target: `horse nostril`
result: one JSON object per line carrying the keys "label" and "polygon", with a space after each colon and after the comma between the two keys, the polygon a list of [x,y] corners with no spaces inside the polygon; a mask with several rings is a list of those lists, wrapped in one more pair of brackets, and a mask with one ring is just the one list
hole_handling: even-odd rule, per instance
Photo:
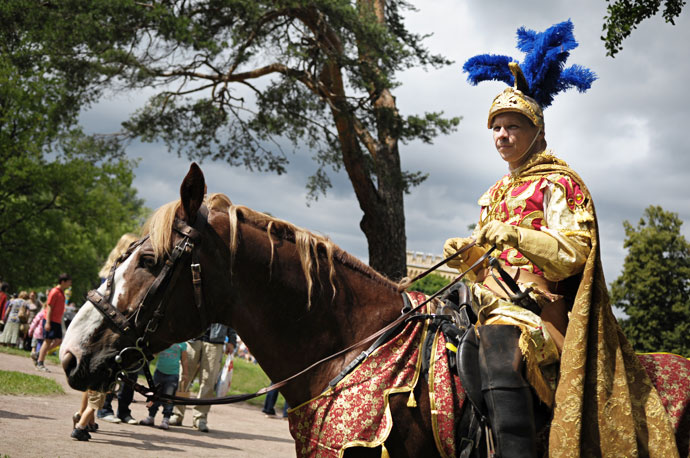
{"label": "horse nostril", "polygon": [[61,362],[63,369],[65,373],[68,377],[72,371],[76,369],[78,362],[76,358],[73,354],[68,351],[64,355]]}

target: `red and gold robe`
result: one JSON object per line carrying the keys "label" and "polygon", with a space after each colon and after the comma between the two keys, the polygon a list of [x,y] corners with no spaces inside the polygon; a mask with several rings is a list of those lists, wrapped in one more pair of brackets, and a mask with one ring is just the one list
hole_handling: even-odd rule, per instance
{"label": "red and gold robe", "polygon": [[[529,160],[524,166],[500,180],[482,196],[479,202],[482,207],[478,230],[489,221],[496,220],[547,233],[557,241],[557,248],[546,261],[536,264],[513,248],[506,249],[498,256],[504,265],[515,267],[559,283],[575,276],[579,281],[573,291],[572,306],[560,362],[549,441],[549,457],[590,456],[638,456],[671,457],[678,456],[673,429],[657,392],[613,315],[601,263],[597,222],[593,202],[582,180],[566,163],[547,152],[542,152]],[[484,306],[494,296],[480,285],[473,288]],[[536,290],[535,299],[542,304],[552,298]]]}

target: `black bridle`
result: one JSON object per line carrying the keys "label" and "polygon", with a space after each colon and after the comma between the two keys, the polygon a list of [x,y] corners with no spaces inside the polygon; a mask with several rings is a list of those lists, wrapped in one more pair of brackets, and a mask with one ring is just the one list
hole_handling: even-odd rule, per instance
{"label": "black bridle", "polygon": [[[114,277],[117,267],[148,239],[147,236],[131,244],[127,251],[120,256],[113,265],[105,282],[107,286],[103,295],[97,290],[88,291],[87,298],[104,317],[106,325],[115,332],[120,334],[126,345],[115,357],[119,379],[127,383],[137,384],[130,377],[130,373],[135,375],[143,368],[149,385],[148,393],[156,392],[156,388],[147,364],[154,358],[149,346],[150,337],[155,333],[164,316],[171,290],[168,286],[176,283],[186,263],[182,261],[191,257],[190,267],[192,276],[195,303],[203,330],[209,326],[202,288],[201,269],[196,248],[201,242],[200,231],[207,223],[208,209],[203,205],[199,210],[192,226],[176,217],[172,229],[183,237],[166,258],[163,266],[137,307],[127,318],[112,303]],[[154,310],[148,320],[144,320],[140,315],[151,308]],[[127,363],[129,354],[134,354],[134,361]]]}

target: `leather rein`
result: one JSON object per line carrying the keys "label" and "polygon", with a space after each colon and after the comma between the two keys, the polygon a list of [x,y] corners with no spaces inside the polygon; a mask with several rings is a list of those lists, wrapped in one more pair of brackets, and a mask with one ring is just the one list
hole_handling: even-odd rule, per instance
{"label": "leather rein", "polygon": [[[118,379],[146,397],[148,401],[170,401],[180,405],[207,405],[236,403],[257,397],[279,388],[320,365],[377,339],[374,345],[360,355],[337,377],[328,385],[329,389],[396,329],[408,320],[413,319],[420,309],[457,283],[469,272],[488,258],[491,250],[486,253],[473,264],[444,287],[413,308],[406,306],[398,318],[383,328],[354,344],[314,363],[290,377],[254,392],[215,398],[197,399],[161,394],[153,380],[148,364],[154,357],[149,348],[149,338],[157,329],[165,314],[165,310],[171,290],[168,286],[175,283],[182,270],[183,260],[191,257],[190,267],[193,281],[195,302],[204,330],[209,324],[204,304],[201,277],[201,268],[195,248],[201,243],[200,231],[207,222],[208,209],[202,205],[192,226],[180,219],[175,219],[173,230],[183,236],[182,240],[176,244],[161,270],[132,315],[126,317],[111,303],[113,293],[112,289],[116,268],[147,240],[147,236],[133,243],[124,254],[119,257],[110,270],[104,295],[94,289],[87,294],[87,298],[104,317],[107,325],[132,345],[123,348],[115,357]],[[472,242],[413,279],[411,283],[423,277],[474,246]],[[140,312],[155,303],[155,309],[148,321],[139,320]],[[142,368],[149,387],[138,384],[136,378]],[[128,363],[126,357],[132,353],[136,359]],[[162,298],[156,301],[159,290],[163,290]],[[417,318],[426,318],[417,314]]]}

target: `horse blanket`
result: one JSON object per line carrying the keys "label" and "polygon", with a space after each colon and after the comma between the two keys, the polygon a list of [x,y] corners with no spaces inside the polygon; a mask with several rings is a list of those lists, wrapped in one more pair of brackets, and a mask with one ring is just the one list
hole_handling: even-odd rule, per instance
{"label": "horse blanket", "polygon": [[[428,383],[432,422],[436,444],[442,455],[449,457],[456,456],[455,423],[461,412],[465,397],[458,378],[450,374],[445,339],[441,332],[437,331],[434,336],[427,381],[421,376],[422,358],[422,346],[429,332],[430,319],[409,321],[398,334],[372,352],[360,365],[332,388],[327,390],[319,396],[289,411],[290,431],[296,443],[296,452],[299,457],[317,457],[321,458],[340,457],[348,447],[382,447],[382,457],[388,456],[384,445],[393,425],[388,396],[397,393],[409,393],[408,408],[417,408],[414,390],[417,383]],[[411,302],[414,307],[425,298],[421,293],[410,293]]]}
{"label": "horse blanket", "polygon": [[664,353],[637,354],[637,355],[657,390],[663,405],[669,415],[675,433],[676,443],[681,457],[690,456],[690,360],[674,354]]}

